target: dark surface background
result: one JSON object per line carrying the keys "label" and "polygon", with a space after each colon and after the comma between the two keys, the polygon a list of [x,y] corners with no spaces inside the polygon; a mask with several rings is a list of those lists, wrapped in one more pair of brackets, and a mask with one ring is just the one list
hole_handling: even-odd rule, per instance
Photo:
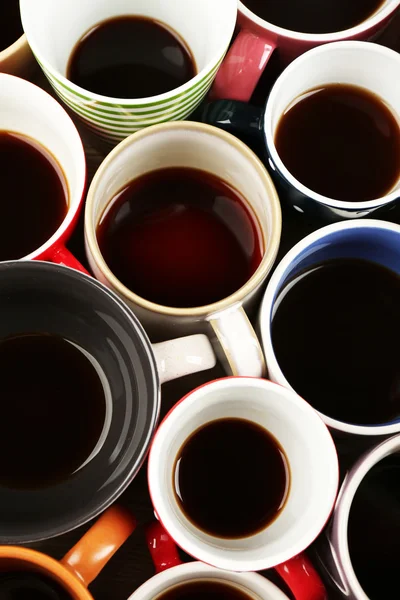
{"label": "dark surface background", "polygon": [[[155,573],[146,547],[143,526],[153,518],[153,513],[147,490],[146,463],[119,501],[132,510],[138,521],[138,527],[131,537],[112,559],[90,587],[91,592],[96,600],[126,600],[137,588]],[[305,217],[285,207],[284,198],[281,197],[283,208],[283,234],[278,261],[292,245],[309,233],[325,224]],[[164,385],[162,391],[162,416],[184,395],[198,385],[225,374],[217,366],[213,371],[192,376]],[[31,547],[60,559],[89,528],[89,524],[63,536],[31,545]],[[260,106],[264,104],[271,86],[281,71],[278,53],[275,53],[264,74],[253,96],[252,102]],[[89,175],[89,183],[105,152],[99,148],[98,144],[78,122],[76,122],[84,140],[87,156]],[[360,452],[361,448],[347,442],[338,441],[338,446],[341,458],[341,477],[343,478],[347,468]],[[378,41],[400,52],[400,13]],[[83,215],[81,215],[77,228],[68,245],[78,258],[85,264],[83,241]],[[400,223],[400,202],[399,206],[373,217]],[[30,79],[50,91],[49,87],[38,67]],[[264,159],[263,149],[249,140],[243,140],[250,143],[257,154]],[[269,571],[264,574],[285,589],[278,577]],[[336,596],[330,591],[329,598],[333,600]],[[184,560],[190,559],[182,555]]]}

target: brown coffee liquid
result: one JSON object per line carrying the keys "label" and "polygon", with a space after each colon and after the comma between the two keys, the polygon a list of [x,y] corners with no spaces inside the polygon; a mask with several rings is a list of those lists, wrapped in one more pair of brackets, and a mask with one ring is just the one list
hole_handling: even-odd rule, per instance
{"label": "brown coffee liquid", "polygon": [[348,531],[348,539],[350,558],[356,575],[362,588],[370,600],[382,600],[396,597],[398,586],[398,571],[400,551],[400,458],[398,453],[385,458],[372,468],[362,481],[354,497],[349,516]]}
{"label": "brown coffee liquid", "polygon": [[297,32],[321,34],[342,31],[353,27],[363,22],[371,16],[384,4],[384,0],[242,0],[243,4],[258,16],[274,25]]}
{"label": "brown coffee liquid", "polygon": [[36,488],[53,484],[68,478],[88,459],[98,442],[104,426],[106,406],[104,389],[96,368],[80,349],[61,337],[39,333],[35,334],[23,334],[3,339],[0,343],[0,376],[2,396],[0,427],[0,485],[15,488]]}
{"label": "brown coffee liquid", "polygon": [[284,375],[296,392],[323,414],[341,421],[362,425],[387,423],[400,416],[400,365],[396,349],[400,338],[400,277],[391,270],[366,260],[350,259],[335,259],[302,272],[288,282],[278,295],[275,305],[276,311],[272,321],[272,342],[277,360]]}
{"label": "brown coffee liquid", "polygon": [[0,600],[72,600],[72,596],[68,593],[55,581],[44,575],[28,571],[11,571],[6,573],[0,573]]}
{"label": "brown coffee liquid", "polygon": [[19,0],[2,0],[0,3],[0,52],[12,45],[17,40],[23,35],[23,30],[20,15]]}
{"label": "brown coffee liquid", "polygon": [[165,24],[148,18],[137,16],[121,16],[100,23],[87,32],[76,45],[71,55],[67,69],[67,76],[70,81],[89,91],[106,96],[128,99],[149,97],[171,91],[187,82],[195,76],[197,72],[195,61],[188,46],[180,36]]}
{"label": "brown coffee liquid", "polygon": [[252,421],[236,418],[226,418],[210,422],[199,429],[185,442],[177,455],[173,476],[173,482],[177,500],[187,517],[196,526],[210,535],[222,538],[243,538],[254,534],[265,528],[275,520],[284,506],[288,493],[290,478],[288,461],[283,450],[277,441],[269,432]]}
{"label": "brown coffee liquid", "polygon": [[253,598],[239,587],[231,585],[227,582],[217,580],[197,579],[199,580],[189,581],[173,586],[155,598],[155,600],[203,600],[206,598],[209,600],[250,600]]}
{"label": "brown coffee liquid", "polygon": [[333,84],[308,92],[297,98],[282,116],[275,135],[275,144],[279,155],[285,166],[296,179],[313,191],[335,200],[358,202],[376,199],[386,195],[397,184],[400,174],[400,133],[398,120],[387,106],[377,96],[366,90],[352,85]]}
{"label": "brown coffee liquid", "polygon": [[63,172],[55,158],[42,146],[32,139],[17,133],[0,131],[0,188],[1,200],[0,237],[0,261],[22,258],[37,249],[53,235],[64,220],[68,210],[68,188]]}
{"label": "brown coffee liquid", "polygon": [[108,210],[102,217],[97,230],[97,239],[103,256],[114,275],[127,287],[140,296],[155,303],[172,307],[195,307],[209,304],[225,298],[243,286],[253,274],[261,262],[263,251],[263,243],[257,220],[244,198],[230,185],[209,173],[191,168],[166,168],[147,173],[128,184],[113,200]]}

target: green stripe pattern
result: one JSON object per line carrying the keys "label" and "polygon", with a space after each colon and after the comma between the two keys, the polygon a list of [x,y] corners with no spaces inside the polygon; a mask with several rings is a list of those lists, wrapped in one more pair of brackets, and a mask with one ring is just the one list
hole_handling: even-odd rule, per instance
{"label": "green stripe pattern", "polygon": [[169,121],[184,120],[194,111],[204,98],[211,86],[220,65],[224,57],[225,52],[202,78],[196,81],[193,86],[180,93],[171,92],[170,97],[157,101],[156,96],[153,101],[143,102],[137,100],[133,103],[128,100],[123,103],[104,102],[92,99],[89,94],[79,93],[58,78],[57,75],[45,68],[36,57],[42,69],[53,89],[63,102],[94,132],[102,138],[113,143],[117,143],[133,133],[148,126]]}

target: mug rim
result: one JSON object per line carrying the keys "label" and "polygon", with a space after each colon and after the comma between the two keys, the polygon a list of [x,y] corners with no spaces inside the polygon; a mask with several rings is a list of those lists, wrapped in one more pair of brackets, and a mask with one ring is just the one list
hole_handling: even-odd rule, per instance
{"label": "mug rim", "polygon": [[[272,568],[291,559],[309,547],[323,530],[330,519],[333,512],[337,496],[339,483],[339,462],[337,450],[330,433],[320,417],[309,404],[292,391],[270,380],[255,377],[241,376],[229,376],[210,381],[190,391],[177,402],[168,412],[160,423],[151,443],[148,457],[147,476],[150,499],[157,519],[176,545],[198,561],[220,569],[236,572],[252,572]],[[218,547],[211,546],[213,550],[193,550],[193,543],[187,537],[186,533],[177,535],[177,527],[173,525],[175,531],[171,532],[170,527],[166,525],[160,515],[154,500],[152,465],[152,454],[154,450],[155,443],[158,438],[163,425],[180,405],[190,400],[193,395],[203,391],[208,385],[214,387],[234,384],[236,380],[241,385],[246,385],[250,387],[260,385],[273,391],[277,390],[289,397],[291,401],[299,405],[303,411],[309,412],[309,416],[316,426],[324,428],[331,442],[332,456],[332,462],[329,467],[335,466],[335,474],[331,490],[325,490],[326,496],[329,492],[329,501],[324,501],[329,508],[322,518],[314,520],[319,524],[313,531],[309,528],[300,540],[288,550],[282,551],[272,561],[270,557],[266,560],[262,555],[256,560],[242,559],[232,560],[224,557],[216,563],[215,558],[215,548],[218,553]],[[168,516],[168,522],[173,521]],[[167,505],[167,500],[162,501]]]}
{"label": "mug rim", "polygon": [[[196,575],[209,573],[211,578],[219,579],[224,582],[229,581],[230,583],[242,585],[250,594],[259,596],[259,600],[267,600],[258,593],[248,587],[248,582],[255,587],[264,588],[268,596],[268,600],[288,600],[288,596],[272,582],[258,573],[254,572],[237,572],[218,569],[218,568],[196,560],[196,561],[175,565],[160,572],[154,575],[146,581],[129,596],[127,600],[137,600],[144,597],[144,600],[150,600],[150,594],[152,594],[154,585],[163,580],[164,587],[157,595],[163,594],[169,587],[168,582],[174,575],[183,576],[187,574],[193,574],[193,580],[196,580]],[[172,585],[176,586],[192,580],[188,579],[181,579]],[[274,594],[273,599],[268,594]],[[204,579],[209,579],[205,576]]]}
{"label": "mug rim", "polygon": [[[224,21],[226,24],[229,16],[232,20],[231,27],[226,27],[227,36],[225,41],[219,45],[218,51],[213,54],[213,58],[193,77],[190,80],[168,92],[147,97],[139,98],[121,98],[99,94],[86,89],[72,82],[49,62],[37,49],[36,42],[33,38],[36,32],[32,36],[30,31],[26,34],[23,10],[24,0],[21,0],[21,20],[30,46],[40,66],[52,76],[56,79],[56,83],[61,85],[65,88],[69,89],[83,100],[108,105],[112,107],[116,105],[120,106],[129,105],[134,102],[138,104],[148,104],[152,102],[158,103],[168,99],[172,100],[191,89],[201,81],[215,66],[224,56],[228,48],[229,42],[233,34],[236,22],[237,6],[237,0],[222,0],[228,4],[226,8],[227,15]],[[228,13],[229,8],[232,14]]]}
{"label": "mug rim", "polygon": [[[74,158],[77,169],[77,186],[79,189],[75,201],[72,197],[68,175],[64,172],[64,168],[59,162],[58,157],[54,155],[47,147],[35,138],[32,138],[49,152],[56,161],[60,168],[66,184],[68,193],[67,196],[68,202],[66,215],[54,233],[40,246],[28,254],[17,260],[30,260],[39,257],[45,257],[51,248],[62,242],[62,240],[69,232],[83,205],[87,183],[87,168],[86,157],[82,139],[75,124],[65,109],[54,97],[37,85],[25,79],[6,73],[0,73],[0,82],[3,77],[7,86],[7,79],[11,79],[11,85],[15,85],[25,86],[27,95],[33,87],[36,93],[43,98],[45,102],[52,104],[58,111],[62,111],[65,122],[74,138]],[[26,135],[24,131],[20,131],[12,130],[24,137],[32,137]]]}
{"label": "mug rim", "polygon": [[[84,226],[87,245],[94,262],[106,279],[119,294],[136,305],[155,313],[176,317],[195,316],[204,316],[224,310],[237,303],[241,303],[245,297],[260,285],[274,264],[279,248],[282,226],[282,217],[280,201],[276,189],[268,172],[258,157],[242,142],[232,135],[220,129],[206,124],[188,121],[176,121],[150,126],[130,135],[113,149],[102,162],[95,175],[88,190],[86,201]],[[95,195],[96,195],[98,183],[108,169],[115,156],[123,151],[127,147],[142,139],[169,130],[189,130],[198,134],[206,132],[236,147],[241,153],[244,159],[252,162],[259,174],[267,190],[271,211],[271,230],[268,237],[268,246],[265,250],[261,262],[256,270],[243,286],[230,295],[216,302],[206,305],[189,308],[179,308],[166,306],[152,302],[136,294],[127,287],[116,277],[108,266],[99,248],[95,229],[97,224],[93,225]]]}
{"label": "mug rim", "polygon": [[288,37],[293,40],[319,43],[334,42],[349,37],[357,36],[373,28],[378,25],[394,12],[400,5],[400,0],[395,0],[392,6],[391,2],[379,12],[376,11],[360,23],[350,28],[335,32],[314,34],[312,33],[300,32],[284,28],[273,24],[263,19],[246,7],[241,0],[238,0],[238,11],[258,26],[270,33],[280,36]]}
{"label": "mug rim", "polygon": [[[135,460],[131,460],[125,477],[118,485],[114,487],[111,494],[100,502],[96,500],[94,506],[81,511],[77,517],[73,520],[62,519],[62,514],[57,525],[50,528],[42,526],[39,533],[27,537],[13,536],[14,543],[29,543],[47,540],[74,530],[97,517],[116,501],[137,475],[147,457],[159,418],[161,403],[161,387],[155,358],[151,343],[144,329],[139,320],[125,302],[112,290],[90,275],[67,266],[40,260],[29,261],[21,260],[0,262],[0,276],[2,271],[10,269],[26,269],[51,271],[83,281],[88,285],[96,289],[98,293],[104,294],[113,302],[113,306],[122,312],[131,325],[146,351],[149,366],[155,391],[151,417],[151,425],[148,429],[145,439]],[[7,539],[0,533],[4,547]]]}
{"label": "mug rim", "polygon": [[93,596],[80,580],[65,566],[61,562],[42,552],[29,548],[12,545],[0,545],[0,559],[8,559],[28,562],[28,563],[42,568],[48,573],[55,575],[61,580],[63,585],[68,593],[72,592],[78,596],[80,600],[93,600]]}
{"label": "mug rim", "polygon": [[362,481],[375,465],[388,456],[394,454],[396,450],[400,450],[400,433],[382,442],[362,455],[346,475],[341,488],[332,517],[332,532],[333,544],[337,546],[337,557],[342,568],[341,572],[350,588],[358,600],[369,600],[360,583],[354,570],[350,555],[348,541],[348,524],[352,503]]}
{"label": "mug rim", "polygon": [[[400,55],[392,49],[370,42],[362,41],[338,41],[314,48],[304,53],[287,66],[278,78],[273,86],[264,108],[264,119],[263,134],[265,143],[269,156],[269,162],[272,169],[279,172],[290,185],[305,196],[322,205],[351,212],[376,209],[394,202],[399,196],[399,190],[392,191],[385,195],[375,199],[357,202],[337,200],[316,192],[302,183],[291,173],[282,160],[276,148],[272,126],[272,109],[282,87],[298,67],[317,55],[333,52],[342,49],[354,50],[361,49],[368,52],[377,53],[398,60],[400,70]],[[391,106],[389,106],[391,113],[400,118]],[[379,95],[380,100],[387,104]]]}
{"label": "mug rim", "polygon": [[[279,290],[285,275],[297,256],[316,242],[332,234],[343,230],[354,229],[384,229],[398,234],[400,239],[400,225],[374,219],[357,219],[333,223],[316,230],[302,239],[286,253],[277,266],[267,286],[262,299],[259,312],[260,332],[261,342],[264,351],[269,374],[272,368],[274,381],[283,386],[293,391],[300,397],[283,374],[273,348],[271,333],[271,314],[275,301],[274,295]],[[327,426],[335,430],[347,433],[365,436],[393,435],[400,431],[400,423],[369,425],[359,425],[337,420],[314,409]]]}

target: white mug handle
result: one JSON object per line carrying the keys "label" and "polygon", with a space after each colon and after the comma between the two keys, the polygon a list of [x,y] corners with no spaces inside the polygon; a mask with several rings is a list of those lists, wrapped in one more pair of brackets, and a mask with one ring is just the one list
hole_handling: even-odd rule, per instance
{"label": "white mug handle", "polygon": [[262,378],[266,376],[266,366],[264,357],[259,340],[247,315],[242,305],[238,304],[228,309],[210,315],[209,322],[223,352],[219,357],[228,373],[237,376],[246,376]]}
{"label": "white mug handle", "polygon": [[202,334],[198,334],[153,344],[152,346],[155,356],[161,384],[184,376],[213,368],[216,364],[217,360],[211,344],[206,335]]}

